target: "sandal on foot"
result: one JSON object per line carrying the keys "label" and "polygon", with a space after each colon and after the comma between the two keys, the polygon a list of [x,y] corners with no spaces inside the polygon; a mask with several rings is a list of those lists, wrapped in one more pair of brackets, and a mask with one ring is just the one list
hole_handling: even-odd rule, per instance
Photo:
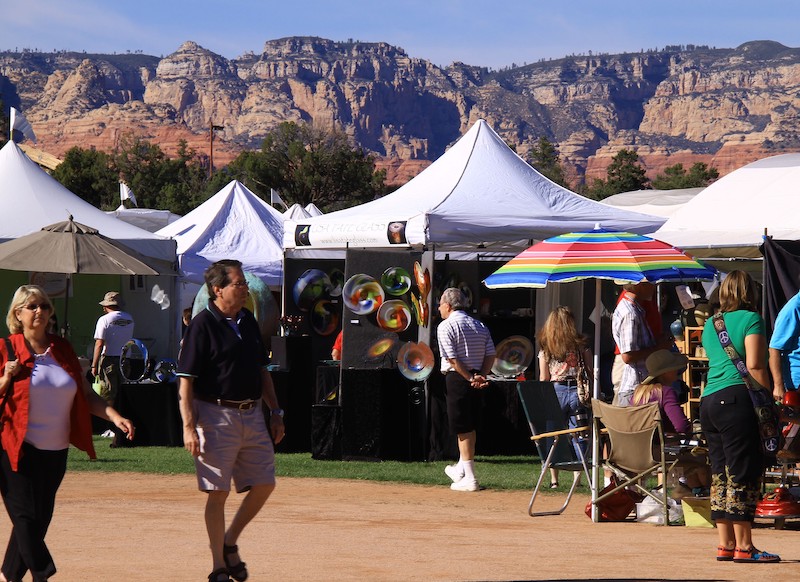
{"label": "sandal on foot", "polygon": [[559,485],[558,486],[558,482],[551,482],[549,486],[550,489],[553,490],[557,489]]}
{"label": "sandal on foot", "polygon": [[230,582],[229,572],[227,568],[218,568],[210,573],[208,576],[208,582]]}
{"label": "sandal on foot", "polygon": [[732,561],[734,557],[735,552],[733,548],[728,549],[723,546],[718,546],[717,550],[717,554],[716,561]]}
{"label": "sandal on foot", "polygon": [[759,550],[754,547],[748,550],[737,548],[734,551],[733,561],[740,563],[770,563],[779,562],[781,558],[777,555],[771,554],[767,552]]}
{"label": "sandal on foot", "polygon": [[[238,545],[223,545],[223,557],[225,561],[229,575],[237,582],[244,582],[248,577],[248,572],[245,564],[238,555]],[[233,564],[231,559],[229,559],[235,555],[239,559],[238,563]]]}

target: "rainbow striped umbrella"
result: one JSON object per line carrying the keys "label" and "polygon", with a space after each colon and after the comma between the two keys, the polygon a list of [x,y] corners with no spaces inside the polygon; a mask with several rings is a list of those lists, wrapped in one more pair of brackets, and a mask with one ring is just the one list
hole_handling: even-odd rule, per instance
{"label": "rainbow striped umbrella", "polygon": [[547,239],[532,246],[515,257],[487,278],[483,283],[490,289],[527,287],[542,288],[551,282],[568,282],[590,278],[611,280],[622,283],[645,281],[656,283],[666,281],[689,281],[713,279],[716,271],[713,267],[706,266],[680,250],[664,242],[645,236],[631,233],[610,231],[598,228],[591,231],[564,234]]}

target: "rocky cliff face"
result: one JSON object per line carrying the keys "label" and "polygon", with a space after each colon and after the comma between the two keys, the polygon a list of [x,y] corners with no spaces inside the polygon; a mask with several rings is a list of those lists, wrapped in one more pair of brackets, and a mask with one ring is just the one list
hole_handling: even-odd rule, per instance
{"label": "rocky cliff face", "polygon": [[174,154],[181,139],[199,152],[208,153],[210,124],[223,127],[215,132],[214,163],[221,166],[244,148],[257,148],[266,133],[283,121],[305,121],[345,131],[355,142],[379,156],[392,181],[402,183],[442,153],[479,118],[485,118],[523,157],[543,134],[556,144],[574,182],[605,175],[605,167],[620,148],[635,148],[651,176],[676,163],[708,162],[723,174],[761,157],[800,149],[800,51],[769,41],[749,42],[735,49],[668,50],[650,53],[572,57],[497,72],[458,63],[442,69],[385,43],[335,42],[319,38],[293,37],[266,42],[262,52],[228,60],[190,41],[165,58],[137,55],[90,55],[71,53],[0,53],[0,89],[5,104],[19,107],[34,126],[41,148],[58,155],[75,145],[111,150],[123,132],[132,131]]}

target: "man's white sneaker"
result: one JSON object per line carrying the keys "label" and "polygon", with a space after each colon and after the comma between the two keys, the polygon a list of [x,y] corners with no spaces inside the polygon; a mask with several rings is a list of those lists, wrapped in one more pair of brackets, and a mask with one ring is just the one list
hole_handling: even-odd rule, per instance
{"label": "man's white sneaker", "polygon": [[480,487],[476,479],[469,479],[463,478],[458,481],[451,484],[451,490],[458,491],[470,492],[474,492],[479,491]]}
{"label": "man's white sneaker", "polygon": [[464,471],[457,465],[448,465],[444,467],[444,471],[447,475],[454,483],[460,481],[464,476]]}

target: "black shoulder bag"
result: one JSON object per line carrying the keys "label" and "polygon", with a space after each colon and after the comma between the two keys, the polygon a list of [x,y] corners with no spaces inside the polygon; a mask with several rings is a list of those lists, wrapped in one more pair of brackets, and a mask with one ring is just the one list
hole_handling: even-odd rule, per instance
{"label": "black shoulder bag", "polygon": [[[0,404],[0,432],[2,432],[4,423],[2,419],[2,416],[4,412],[8,401],[13,391],[13,378],[6,391]],[[4,338],[6,346],[8,358],[8,361],[12,361],[16,359],[16,355],[12,344],[8,338]]]}
{"label": "black shoulder bag", "polygon": [[762,447],[766,455],[774,457],[779,449],[781,433],[775,404],[771,393],[751,376],[744,361],[743,361],[733,345],[728,334],[722,314],[718,313],[713,316],[712,321],[722,347],[733,363],[747,387],[757,418]]}

